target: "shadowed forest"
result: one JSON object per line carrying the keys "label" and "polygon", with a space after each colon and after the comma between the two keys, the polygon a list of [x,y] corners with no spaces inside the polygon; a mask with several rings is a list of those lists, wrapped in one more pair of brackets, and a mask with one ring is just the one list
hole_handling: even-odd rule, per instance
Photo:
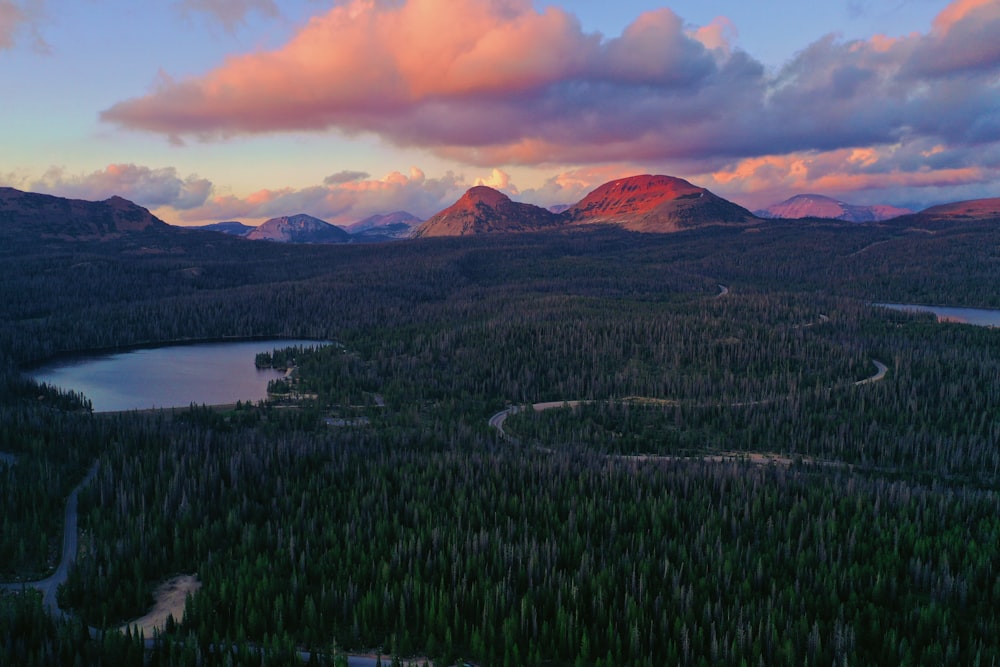
{"label": "shadowed forest", "polygon": [[[54,619],[34,592],[0,594],[0,664],[275,665],[337,663],[339,654],[373,652],[483,665],[992,665],[1000,653],[1000,332],[872,306],[881,301],[1000,308],[1000,228],[980,221],[927,230],[814,221],[770,221],[756,228],[708,228],[668,235],[642,235],[607,229],[345,246],[299,246],[251,242],[187,230],[99,242],[15,242],[4,246],[0,301],[0,464],[0,581],[26,581],[46,576],[59,558],[65,498],[97,460],[98,474],[80,493],[80,555],[58,597],[67,615]],[[203,406],[145,414],[94,414],[84,397],[33,384],[21,370],[60,355],[179,341],[275,336],[337,341],[325,348],[274,350],[272,363],[295,365],[294,386],[275,386],[276,400],[224,410]],[[154,646],[129,633],[94,633],[144,614],[159,583],[178,573],[196,573],[203,585]],[[566,407],[510,413],[500,434],[487,420],[501,410],[541,402],[567,402]]]}

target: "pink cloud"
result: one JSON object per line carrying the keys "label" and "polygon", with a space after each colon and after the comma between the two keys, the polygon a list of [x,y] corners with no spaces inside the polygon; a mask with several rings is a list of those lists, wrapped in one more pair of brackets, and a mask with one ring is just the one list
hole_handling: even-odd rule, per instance
{"label": "pink cloud", "polygon": [[972,14],[979,12],[990,11],[995,14],[998,8],[996,0],[955,0],[939,13],[932,24],[936,32],[947,33],[951,28],[965,20]]}
{"label": "pink cloud", "polygon": [[421,169],[413,168],[407,173],[392,172],[377,180],[358,172],[342,172],[324,180],[324,185],[300,188],[263,189],[242,197],[229,194],[221,194],[209,198],[201,206],[180,212],[179,220],[185,223],[203,223],[237,219],[245,222],[258,223],[269,218],[300,213],[306,213],[335,224],[350,224],[374,214],[405,210],[419,217],[426,218],[453,203],[470,185],[450,172],[439,178],[428,178]]}
{"label": "pink cloud", "polygon": [[[776,156],[837,156],[839,151],[907,145],[943,145],[951,154],[1000,144],[1000,88],[1000,2],[955,0],[924,33],[844,42],[831,35],[807,46],[778,72],[770,73],[747,53],[729,47],[736,27],[722,16],[707,26],[691,28],[667,8],[641,14],[617,38],[585,33],[575,17],[559,7],[538,11],[530,0],[348,0],[313,18],[282,48],[231,57],[204,76],[176,81],[165,78],[151,94],[118,103],[101,114],[106,121],[129,128],[208,140],[235,135],[288,131],[370,132],[395,145],[428,149],[439,156],[491,169],[506,165],[679,164],[719,164]],[[860,174],[869,166],[848,161],[843,164]],[[915,166],[900,167],[900,173],[916,173]]]}
{"label": "pink cloud", "polygon": [[101,117],[119,125],[177,136],[215,137],[274,131],[338,129],[349,132],[376,132],[399,144],[465,148],[512,145],[524,138],[532,116],[545,113],[544,123],[554,125],[576,93],[583,97],[582,113],[601,123],[607,112],[590,112],[602,90],[615,95],[624,81],[629,88],[653,84],[674,95],[687,94],[718,67],[714,56],[697,40],[685,34],[680,19],[667,9],[642,15],[618,38],[604,42],[599,35],[585,34],[575,17],[556,7],[537,13],[529,0],[414,0],[392,3],[352,0],[310,20],[282,49],[233,57],[203,77],[180,81],[164,78],[151,94],[116,104]]}
{"label": "pink cloud", "polygon": [[47,49],[47,45],[38,31],[38,26],[45,16],[45,0],[0,0],[0,50],[13,48],[18,40],[19,34],[25,31],[29,32],[32,36],[35,47],[43,51]]}
{"label": "pink cloud", "polygon": [[81,174],[67,174],[63,168],[51,167],[40,179],[32,180],[25,179],[21,186],[31,190],[72,198],[92,200],[101,200],[117,195],[149,208],[168,206],[180,210],[195,208],[203,204],[212,190],[212,182],[194,175],[181,177],[173,167],[155,168],[132,164],[111,164],[102,170]]}
{"label": "pink cloud", "polygon": [[724,16],[719,16],[707,25],[699,28],[695,30],[692,36],[698,41],[702,43],[706,48],[722,50],[728,52],[739,34],[736,25],[728,18]]}
{"label": "pink cloud", "polygon": [[491,175],[487,177],[479,177],[472,183],[476,186],[485,186],[502,191],[514,196],[519,195],[519,190],[513,182],[509,174],[499,169],[493,169]]}
{"label": "pink cloud", "polygon": [[520,192],[519,200],[542,206],[575,204],[599,186],[610,181],[649,171],[645,166],[635,164],[617,163],[582,167],[562,172],[545,180],[543,184],[535,188],[526,188]]}
{"label": "pink cloud", "polygon": [[1000,150],[993,155],[976,154],[975,149],[951,149],[918,141],[912,143],[876,148],[839,149],[825,152],[802,152],[754,157],[739,160],[722,169],[700,175],[692,180],[751,208],[762,208],[795,194],[816,193],[843,198],[854,203],[880,203],[906,205],[916,208],[936,202],[996,195],[989,186],[1000,177]]}

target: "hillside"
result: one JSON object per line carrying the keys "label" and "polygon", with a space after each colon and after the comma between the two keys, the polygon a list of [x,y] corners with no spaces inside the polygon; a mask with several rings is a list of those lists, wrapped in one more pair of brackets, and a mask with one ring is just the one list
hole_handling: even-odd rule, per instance
{"label": "hillside", "polygon": [[494,233],[528,232],[554,228],[560,224],[560,217],[541,207],[515,202],[501,192],[485,186],[477,186],[470,189],[456,203],[432,217],[414,230],[413,237],[460,236]]}
{"label": "hillside", "polygon": [[951,220],[960,221],[964,220],[983,221],[1000,219],[1000,198],[979,199],[963,201],[934,206],[919,212],[918,216],[935,220]]}
{"label": "hillside", "polygon": [[0,190],[0,236],[7,238],[22,238],[33,237],[69,240],[108,240],[120,238],[124,235],[152,230],[168,230],[169,226],[154,216],[146,209],[120,197],[115,196],[105,200],[96,202],[58,197],[50,195],[24,192],[3,186]]}
{"label": "hillside", "polygon": [[577,225],[598,224],[613,224],[632,231],[658,233],[671,232],[711,224],[742,224],[755,219],[751,212],[683,179],[660,175],[641,175],[609,182],[599,187],[562,214],[569,224]]}

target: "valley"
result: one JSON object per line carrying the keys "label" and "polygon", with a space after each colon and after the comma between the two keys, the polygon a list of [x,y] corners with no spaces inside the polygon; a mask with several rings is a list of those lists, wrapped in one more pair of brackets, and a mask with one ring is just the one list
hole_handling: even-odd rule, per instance
{"label": "valley", "polygon": [[[941,303],[996,309],[1000,227],[963,207],[960,215],[861,224],[817,219],[702,223],[671,233],[639,232],[608,223],[359,244],[258,243],[213,232],[165,227],[77,234],[66,220],[35,236],[7,225],[1,253],[10,278],[0,285],[0,449],[18,463],[0,466],[0,579],[30,581],[47,577],[61,552],[66,497],[80,484],[76,560],[57,596],[66,616],[50,614],[40,593],[0,595],[0,662],[15,664],[227,664],[213,646],[232,645],[234,662],[301,665],[303,653],[335,665],[335,655],[427,656],[436,665],[803,664],[986,664],[999,658],[1000,372],[996,331],[868,305],[874,303]],[[84,397],[32,383],[21,369],[67,353],[236,336],[337,340],[296,357],[296,392],[309,397],[285,408],[262,400],[218,411],[198,405],[170,412],[91,414]],[[202,586],[154,647],[113,629],[148,612],[160,583],[194,572]],[[510,407],[568,401],[576,407],[510,414],[497,434],[497,416]],[[86,626],[112,630],[92,639]]]}

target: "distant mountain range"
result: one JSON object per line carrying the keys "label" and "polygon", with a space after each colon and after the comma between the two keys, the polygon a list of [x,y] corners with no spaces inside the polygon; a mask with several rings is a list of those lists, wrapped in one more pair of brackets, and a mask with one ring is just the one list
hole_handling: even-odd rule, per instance
{"label": "distant mountain range", "polygon": [[203,230],[213,231],[255,240],[297,243],[337,243],[390,241],[409,237],[414,227],[423,221],[404,210],[388,214],[374,215],[342,228],[305,214],[273,218],[256,227],[236,221],[225,221],[197,227]]}
{"label": "distant mountain range", "polygon": [[241,237],[246,236],[256,228],[237,221],[226,221],[195,227],[198,229],[210,231],[214,231]]}
{"label": "distant mountain range", "polygon": [[[415,216],[402,211],[366,218],[344,229],[305,214],[274,218],[255,228],[231,220],[199,228],[251,239],[290,243],[353,243],[424,237],[529,232],[608,225],[643,233],[666,233],[710,225],[760,225],[766,221],[741,207],[685,180],[663,175],[643,175],[613,181],[600,186],[575,205],[556,208],[559,212],[512,200],[507,195],[486,186],[471,187],[456,203],[422,223]],[[125,238],[147,239],[197,231],[168,225],[140,206],[119,197],[96,202],[63,198],[0,187],[0,240],[51,239],[69,241],[104,241]],[[801,195],[764,210],[787,219],[802,218],[868,222],[925,229],[942,228],[956,223],[1000,221],[1000,198],[972,200],[941,205],[883,220],[881,216],[904,209],[853,206],[821,195]]]}
{"label": "distant mountain range", "polygon": [[763,218],[781,218],[786,219],[819,218],[834,219],[858,223],[882,221],[912,213],[910,210],[886,205],[875,205],[867,206],[851,204],[818,194],[800,194],[766,208],[755,211],[756,216]]}
{"label": "distant mountain range", "polygon": [[405,211],[397,211],[392,213],[380,215],[374,215],[347,226],[345,228],[351,235],[371,240],[386,240],[408,238],[414,228],[420,224],[423,220]]}

